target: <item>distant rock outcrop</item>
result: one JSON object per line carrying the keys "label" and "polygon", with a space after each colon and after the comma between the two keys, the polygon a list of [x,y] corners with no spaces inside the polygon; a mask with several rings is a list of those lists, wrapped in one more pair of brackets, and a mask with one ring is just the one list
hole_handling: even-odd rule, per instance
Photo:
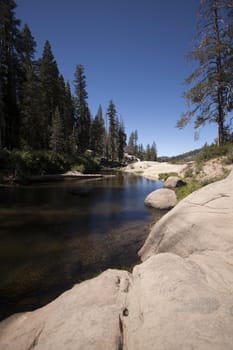
{"label": "distant rock outcrop", "polygon": [[163,188],[154,191],[147,196],[144,202],[146,204],[145,205],[158,209],[170,209],[174,207],[176,205],[177,201],[176,195],[174,191],[170,189],[167,189]]}
{"label": "distant rock outcrop", "polygon": [[59,349],[68,350],[112,350],[149,350],[153,349],[164,350],[232,350],[233,338],[233,300],[232,296],[233,272],[233,171],[227,179],[207,186],[190,195],[167,214],[154,226],[144,246],[140,251],[140,255],[144,262],[134,268],[132,274],[125,271],[108,270],[95,278],[77,285],[46,306],[38,310],[13,316],[0,323],[0,350],[55,350]]}

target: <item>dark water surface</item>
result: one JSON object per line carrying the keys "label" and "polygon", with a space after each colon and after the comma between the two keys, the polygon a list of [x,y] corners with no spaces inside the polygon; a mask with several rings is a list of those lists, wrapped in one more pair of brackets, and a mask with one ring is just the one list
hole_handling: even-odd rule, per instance
{"label": "dark water surface", "polygon": [[97,274],[107,268],[127,268],[137,262],[137,252],[148,234],[149,226],[155,213],[144,206],[144,199],[149,193],[157,188],[161,187],[161,183],[131,175],[119,174],[115,177],[92,181],[69,181],[0,190],[0,320],[13,312],[29,310],[47,303],[74,284]]}

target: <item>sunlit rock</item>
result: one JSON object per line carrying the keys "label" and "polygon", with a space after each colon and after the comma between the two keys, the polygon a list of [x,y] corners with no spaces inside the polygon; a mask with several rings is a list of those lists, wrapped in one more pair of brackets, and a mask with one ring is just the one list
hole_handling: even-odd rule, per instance
{"label": "sunlit rock", "polygon": [[173,190],[169,189],[162,188],[154,191],[147,196],[144,202],[146,206],[152,207],[158,209],[169,209],[175,206],[177,202],[177,200],[175,192]]}

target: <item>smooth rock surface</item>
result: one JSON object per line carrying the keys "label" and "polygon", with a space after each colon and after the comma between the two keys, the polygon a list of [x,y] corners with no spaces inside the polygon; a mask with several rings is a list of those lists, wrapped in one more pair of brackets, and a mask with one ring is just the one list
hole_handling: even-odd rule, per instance
{"label": "smooth rock surface", "polygon": [[141,161],[134,163],[130,164],[126,167],[123,170],[130,173],[133,173],[142,175],[147,178],[156,180],[159,178],[159,174],[163,173],[167,173],[174,172],[178,174],[182,174],[187,167],[187,164],[173,164],[165,162],[147,161]]}
{"label": "smooth rock surface", "polygon": [[147,196],[144,202],[146,206],[152,207],[158,209],[168,209],[172,208],[176,205],[177,201],[176,195],[174,191],[170,189],[167,189],[163,188],[154,191]]}
{"label": "smooth rock surface", "polygon": [[127,304],[129,315],[124,318],[124,349],[131,350],[149,350],[153,349],[160,350],[231,350],[233,345],[233,302],[232,293],[233,279],[232,254],[227,254],[222,257],[221,253],[207,252],[203,254],[194,254],[189,258],[182,258],[174,254],[166,253],[153,256],[142,264],[136,267],[133,272],[133,283],[128,293]]}
{"label": "smooth rock surface", "polygon": [[119,321],[119,317],[122,313],[125,301],[125,296],[128,289],[129,279],[129,275],[126,271],[108,270],[98,277],[77,285],[46,306],[33,312],[22,313],[11,317],[0,323],[0,350],[27,350],[31,349],[42,350],[64,350],[68,349],[81,350],[93,350],[120,349],[122,341],[122,334]]}
{"label": "smooth rock surface", "polygon": [[224,252],[233,250],[233,171],[227,178],[221,181],[210,184],[191,194],[182,201],[171,211],[164,216],[152,229],[144,245],[138,253],[143,261],[155,253],[167,252],[171,252],[184,257],[188,256],[194,252],[213,251],[219,251]]}

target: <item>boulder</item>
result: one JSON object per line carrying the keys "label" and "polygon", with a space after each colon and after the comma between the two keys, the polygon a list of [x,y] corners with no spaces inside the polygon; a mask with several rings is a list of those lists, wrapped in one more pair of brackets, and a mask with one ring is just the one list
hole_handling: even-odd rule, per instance
{"label": "boulder", "polygon": [[168,177],[166,181],[164,183],[164,187],[169,188],[175,188],[180,187],[185,185],[185,182],[183,180],[176,176],[172,176]]}
{"label": "boulder", "polygon": [[175,206],[177,202],[177,200],[175,192],[173,190],[169,189],[162,188],[154,191],[147,196],[144,202],[146,204],[145,205],[158,209],[169,209]]}

